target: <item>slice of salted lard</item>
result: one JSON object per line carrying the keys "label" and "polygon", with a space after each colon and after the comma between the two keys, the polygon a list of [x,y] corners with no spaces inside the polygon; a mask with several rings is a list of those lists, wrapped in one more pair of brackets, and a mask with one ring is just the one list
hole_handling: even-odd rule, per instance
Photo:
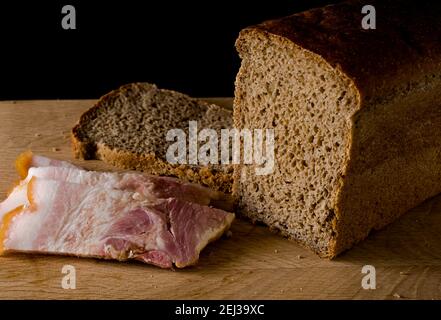
{"label": "slice of salted lard", "polygon": [[93,186],[100,185],[104,188],[130,191],[139,193],[141,196],[153,199],[164,199],[173,197],[190,202],[209,206],[213,206],[228,211],[233,211],[233,202],[232,197],[221,192],[217,191],[192,183],[182,182],[175,178],[146,175],[141,173],[129,172],[118,173],[116,172],[107,172],[89,171],[76,168],[64,167],[40,167],[36,168],[30,168],[24,183],[33,177],[55,180],[59,180]]}
{"label": "slice of salted lard", "polygon": [[210,207],[215,206],[232,211],[232,197],[195,184],[182,182],[174,178],[151,176],[133,172],[119,173],[88,171],[65,161],[51,159],[25,152],[16,159],[16,168],[22,179],[12,190],[7,199],[0,203],[0,253],[14,251],[49,253],[122,260],[135,259],[166,268],[173,266],[184,267],[197,262],[200,251],[211,241],[216,239],[229,228],[235,214]]}
{"label": "slice of salted lard", "polygon": [[138,197],[136,193],[120,190],[103,188],[99,185],[93,186],[56,180],[50,180],[33,177],[26,185],[26,194],[28,205],[18,207],[4,215],[0,230],[0,252],[31,252],[60,254],[109,259],[124,260],[134,259],[168,269],[174,265],[180,268],[195,264],[198,260],[200,251],[210,242],[220,237],[230,227],[235,215],[222,210],[174,198],[152,200]]}
{"label": "slice of salted lard", "polygon": [[132,172],[125,172],[121,173],[113,172],[108,172],[88,171],[65,161],[51,159],[41,156],[35,155],[29,151],[20,155],[16,161],[16,170],[23,179],[10,193],[15,195],[5,203],[0,203],[0,219],[4,213],[9,211],[17,206],[16,202],[21,200],[21,204],[25,204],[26,183],[33,177],[37,177],[46,179],[57,180],[89,185],[100,185],[105,188],[131,191],[140,193],[143,197],[164,199],[172,197],[203,205],[211,206],[228,211],[233,211],[234,203],[233,198],[229,195],[192,183],[184,182],[175,178],[155,176]]}
{"label": "slice of salted lard", "polygon": [[34,167],[58,167],[75,168],[79,169],[80,168],[66,161],[48,158],[43,156],[33,154],[31,151],[26,151],[18,156],[15,162],[15,166],[17,171],[21,178],[21,179],[25,179],[27,177],[29,168]]}
{"label": "slice of salted lard", "polygon": [[27,194],[27,184],[33,175],[28,173],[30,169],[39,168],[62,168],[80,170],[80,168],[66,161],[48,158],[43,156],[33,154],[31,151],[26,151],[19,155],[15,161],[15,167],[17,172],[22,180],[17,183],[8,193],[8,198],[0,203],[0,219],[2,219],[4,215],[19,206],[28,205]]}

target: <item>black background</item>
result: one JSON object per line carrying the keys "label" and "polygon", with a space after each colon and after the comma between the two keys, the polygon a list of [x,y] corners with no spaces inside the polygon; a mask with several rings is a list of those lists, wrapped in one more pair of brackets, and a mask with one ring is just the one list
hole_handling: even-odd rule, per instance
{"label": "black background", "polygon": [[[234,45],[238,32],[246,26],[337,1],[304,0],[266,1],[190,1],[133,1],[101,1],[22,1],[0,4],[0,49],[1,67],[0,100],[26,99],[83,98],[96,98],[122,84],[137,81],[152,82],[163,88],[175,89],[194,96],[232,96],[235,76],[240,64]],[[62,15],[61,10],[67,3],[75,6],[77,17],[77,30],[63,30],[61,26]]]}

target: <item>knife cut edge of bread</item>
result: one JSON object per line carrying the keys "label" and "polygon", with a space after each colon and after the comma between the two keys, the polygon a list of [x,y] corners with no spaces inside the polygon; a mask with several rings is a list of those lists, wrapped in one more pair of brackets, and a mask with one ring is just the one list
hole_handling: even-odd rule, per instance
{"label": "knife cut edge of bread", "polygon": [[[164,144],[166,136],[164,132],[158,131],[176,128],[185,129],[189,121],[193,120],[205,122],[199,128],[210,127],[212,120],[215,128],[225,127],[229,129],[232,125],[232,116],[231,111],[213,104],[170,90],[158,89],[155,85],[146,83],[132,83],[123,86],[101,97],[94,106],[81,115],[80,119],[72,130],[71,139],[73,151],[76,158],[85,159],[98,159],[123,169],[137,170],[156,175],[174,176],[183,180],[200,184],[225,193],[231,193],[233,174],[233,165],[194,165],[169,163],[165,158],[164,150],[156,151],[161,148],[160,143]],[[164,100],[163,106],[164,110],[159,110],[156,115],[172,117],[181,115],[166,109],[170,107],[177,108],[183,107],[188,114],[184,115],[181,123],[177,123],[174,119],[170,120],[173,125],[169,126],[160,124],[164,119],[151,119],[151,125],[158,125],[157,142],[147,145],[151,152],[138,152],[129,148],[119,148],[89,136],[86,128],[100,116],[106,116],[104,108],[108,108],[111,112],[118,112],[115,102],[127,101],[134,109],[139,111],[134,104],[143,103],[145,97],[156,99],[155,94],[160,95],[160,99]],[[152,109],[148,106],[141,106],[143,113],[150,113]],[[160,101],[154,101],[152,105],[155,109],[159,109]],[[136,130],[127,134],[133,138],[137,137]],[[197,107],[203,113],[199,114],[189,108]],[[114,129],[110,126],[103,130],[109,133]],[[119,120],[126,119],[124,114],[118,114]],[[117,134],[123,130],[117,129]],[[140,115],[141,119],[146,115]]]}

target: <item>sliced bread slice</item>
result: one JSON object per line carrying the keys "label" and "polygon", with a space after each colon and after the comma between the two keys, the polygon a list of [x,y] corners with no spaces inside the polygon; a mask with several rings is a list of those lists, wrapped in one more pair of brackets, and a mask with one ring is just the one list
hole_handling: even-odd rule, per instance
{"label": "sliced bread slice", "polygon": [[171,90],[158,89],[154,84],[144,83],[133,83],[121,87],[104,96],[90,109],[81,116],[79,121],[72,130],[72,143],[75,156],[82,159],[99,159],[123,169],[129,169],[143,171],[150,174],[174,176],[184,180],[201,184],[227,193],[231,192],[233,169],[231,165],[205,165],[173,164],[167,161],[166,156],[168,147],[175,142],[166,140],[166,134],[171,129],[182,129],[188,135],[189,121],[197,121],[198,131],[207,128],[218,130],[232,127],[232,111]]}

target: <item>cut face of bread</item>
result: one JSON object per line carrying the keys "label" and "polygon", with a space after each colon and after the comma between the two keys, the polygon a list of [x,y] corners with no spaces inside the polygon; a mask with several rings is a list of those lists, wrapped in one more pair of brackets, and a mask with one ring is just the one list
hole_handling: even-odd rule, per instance
{"label": "cut face of bread", "polygon": [[348,78],[332,69],[327,63],[309,52],[277,36],[256,33],[251,35],[243,35],[238,44],[239,49],[242,54],[242,67],[237,77],[235,97],[235,126],[241,128],[275,128],[275,144],[276,166],[273,174],[256,177],[253,166],[239,166],[236,171],[235,187],[240,199],[240,208],[253,219],[262,221],[285,234],[306,244],[322,255],[327,255],[330,243],[335,237],[335,205],[337,193],[342,183],[341,179],[348,158],[350,123],[350,116],[357,106],[359,98],[355,89]]}
{"label": "cut face of bread", "polygon": [[441,104],[439,100],[441,89],[441,5],[415,4],[375,1],[375,5],[387,17],[387,23],[373,33],[362,30],[360,24],[362,3],[355,1],[312,10],[244,29],[240,34],[236,44],[242,63],[236,81],[234,108],[234,124],[238,129],[275,128],[275,169],[273,174],[256,176],[253,165],[239,165],[235,167],[233,193],[238,199],[240,212],[253,220],[260,221],[307,246],[321,256],[332,258],[366,237],[370,231],[380,229],[419,203],[441,192]]}
{"label": "cut face of bread", "polygon": [[198,129],[209,128],[218,131],[224,128],[232,128],[232,111],[205,102],[174,91],[159,89],[154,84],[142,83],[134,83],[122,87],[108,94],[100,99],[95,106],[82,115],[78,124],[72,129],[72,139],[75,156],[86,159],[100,159],[121,168],[140,170],[152,174],[177,176],[188,181],[199,183],[221,191],[230,192],[232,181],[232,167],[216,165],[204,166],[184,164],[172,164],[167,161],[166,156],[168,147],[173,143],[166,140],[167,132],[171,129],[181,129],[188,135],[189,121],[196,121]]}

